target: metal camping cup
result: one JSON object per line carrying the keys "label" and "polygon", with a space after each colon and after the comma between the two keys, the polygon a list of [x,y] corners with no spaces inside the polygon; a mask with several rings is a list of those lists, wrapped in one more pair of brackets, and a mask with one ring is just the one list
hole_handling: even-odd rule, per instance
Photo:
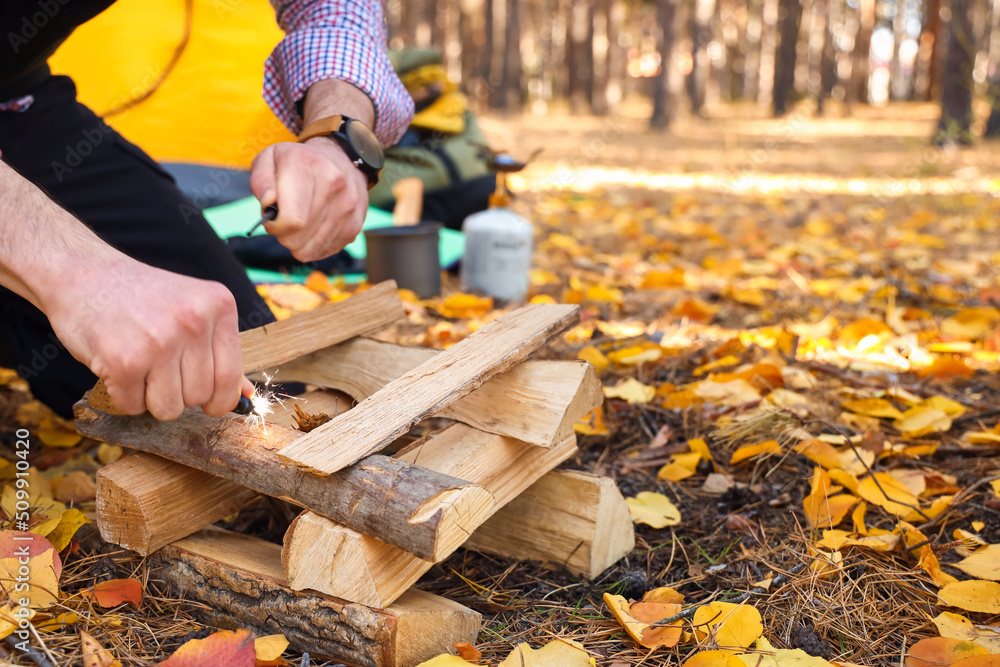
{"label": "metal camping cup", "polygon": [[393,213],[393,226],[366,230],[365,235],[367,246],[366,270],[370,282],[374,283],[393,278],[399,287],[412,290],[419,298],[429,298],[440,294],[439,232],[443,225],[433,222],[420,223],[423,200],[423,183],[419,178],[409,177],[398,180],[392,188],[396,202]]}
{"label": "metal camping cup", "polygon": [[439,232],[443,227],[442,223],[426,222],[415,225],[387,227],[365,230],[367,248],[366,269],[370,283],[393,279],[400,288],[410,289],[420,298],[428,298],[439,295],[441,288],[441,274],[439,254]]}

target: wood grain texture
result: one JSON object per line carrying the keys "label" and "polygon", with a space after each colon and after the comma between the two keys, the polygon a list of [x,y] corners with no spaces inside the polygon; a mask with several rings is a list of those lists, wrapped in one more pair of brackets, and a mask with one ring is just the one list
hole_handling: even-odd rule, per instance
{"label": "wood grain texture", "polygon": [[331,303],[278,322],[242,332],[240,337],[243,359],[243,372],[247,373],[275,367],[303,355],[377,329],[406,316],[394,281],[385,281],[339,302]]}
{"label": "wood grain texture", "polygon": [[208,417],[198,409],[188,409],[180,419],[163,423],[148,414],[133,416],[112,416],[96,411],[83,400],[75,406],[76,427],[87,436],[157,455],[235,482],[259,492],[298,504],[425,558],[434,559],[457,548],[470,532],[490,515],[494,500],[483,487],[390,457],[373,455],[331,476],[319,477],[279,461],[275,452],[304,434],[274,424],[266,430],[250,427],[243,418],[234,415],[221,418]]}
{"label": "wood grain texture", "polygon": [[149,454],[138,452],[103,467],[97,473],[96,513],[98,527],[103,540],[146,555],[173,541],[187,536],[250,504],[258,496],[257,492],[225,479]]}
{"label": "wood grain texture", "polygon": [[[494,377],[472,392],[441,410],[437,415],[463,422],[484,431],[547,447],[564,438],[574,423],[604,401],[601,384],[592,366],[584,361],[526,361]],[[283,365],[280,370],[281,379],[338,389],[361,402],[390,382],[440,354],[437,350],[398,345],[367,338],[356,338],[309,354]]]}
{"label": "wood grain texture", "polygon": [[318,474],[331,474],[382,448],[425,417],[439,413],[442,409],[471,392],[495,375],[510,368],[547,343],[550,339],[578,321],[580,312],[577,306],[536,304],[503,315],[452,347],[384,386],[350,411],[282,449],[278,454],[283,460]]}
{"label": "wood grain texture", "polygon": [[509,558],[540,561],[565,568],[576,574],[592,579],[632,551],[635,544],[633,526],[625,500],[612,479],[575,471],[554,470],[546,475],[497,512],[475,532],[466,544],[466,548]]}
{"label": "wood grain texture", "polygon": [[[433,564],[376,539],[307,511],[299,516],[286,533],[282,558],[291,587],[296,590],[313,589],[380,609],[389,604],[417,581]],[[401,459],[470,480],[474,480],[492,493],[499,508],[512,500],[527,487],[576,451],[575,434],[552,448],[541,448],[509,438],[483,432],[460,423],[456,423],[411,445],[397,454]]]}
{"label": "wood grain texture", "polygon": [[255,538],[215,529],[210,529],[170,545],[150,559],[150,580],[166,583],[176,593],[206,606],[198,605],[191,611],[204,623],[226,629],[249,628],[259,635],[284,634],[293,650],[332,657],[333,661],[368,667],[412,667],[441,653],[450,653],[455,642],[475,642],[481,623],[481,615],[450,600],[412,589],[386,610],[374,610],[321,594],[296,592],[287,587],[280,565],[280,547]]}

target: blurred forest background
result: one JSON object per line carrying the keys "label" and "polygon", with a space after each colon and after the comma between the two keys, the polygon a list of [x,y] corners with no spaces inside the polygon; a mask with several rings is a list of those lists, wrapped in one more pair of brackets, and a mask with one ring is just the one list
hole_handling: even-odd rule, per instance
{"label": "blurred forest background", "polygon": [[541,114],[560,105],[575,114],[608,115],[625,100],[641,97],[651,99],[650,127],[667,129],[680,113],[704,116],[721,102],[750,101],[777,118],[787,114],[795,104],[809,100],[816,115],[829,114],[832,100],[839,114],[853,114],[859,105],[882,106],[901,101],[937,102],[941,113],[933,139],[936,144],[970,144],[975,136],[1000,136],[1000,0],[406,0],[388,0],[387,14],[391,47],[435,47],[443,50],[450,75],[460,80],[477,109]]}

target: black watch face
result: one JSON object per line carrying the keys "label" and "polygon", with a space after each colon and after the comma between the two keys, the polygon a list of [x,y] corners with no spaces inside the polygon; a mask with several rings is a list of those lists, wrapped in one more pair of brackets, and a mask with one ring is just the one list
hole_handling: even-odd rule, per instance
{"label": "black watch face", "polygon": [[351,120],[346,124],[345,132],[351,145],[365,163],[375,169],[381,169],[384,164],[384,153],[374,133],[361,122]]}

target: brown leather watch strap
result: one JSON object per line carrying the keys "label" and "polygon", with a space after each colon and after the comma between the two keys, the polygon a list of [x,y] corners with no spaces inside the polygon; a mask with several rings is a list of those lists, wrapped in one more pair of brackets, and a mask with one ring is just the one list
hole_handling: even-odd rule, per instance
{"label": "brown leather watch strap", "polygon": [[343,122],[343,116],[339,115],[335,115],[316,120],[307,125],[298,136],[298,142],[302,143],[312,138],[327,135],[338,130]]}

